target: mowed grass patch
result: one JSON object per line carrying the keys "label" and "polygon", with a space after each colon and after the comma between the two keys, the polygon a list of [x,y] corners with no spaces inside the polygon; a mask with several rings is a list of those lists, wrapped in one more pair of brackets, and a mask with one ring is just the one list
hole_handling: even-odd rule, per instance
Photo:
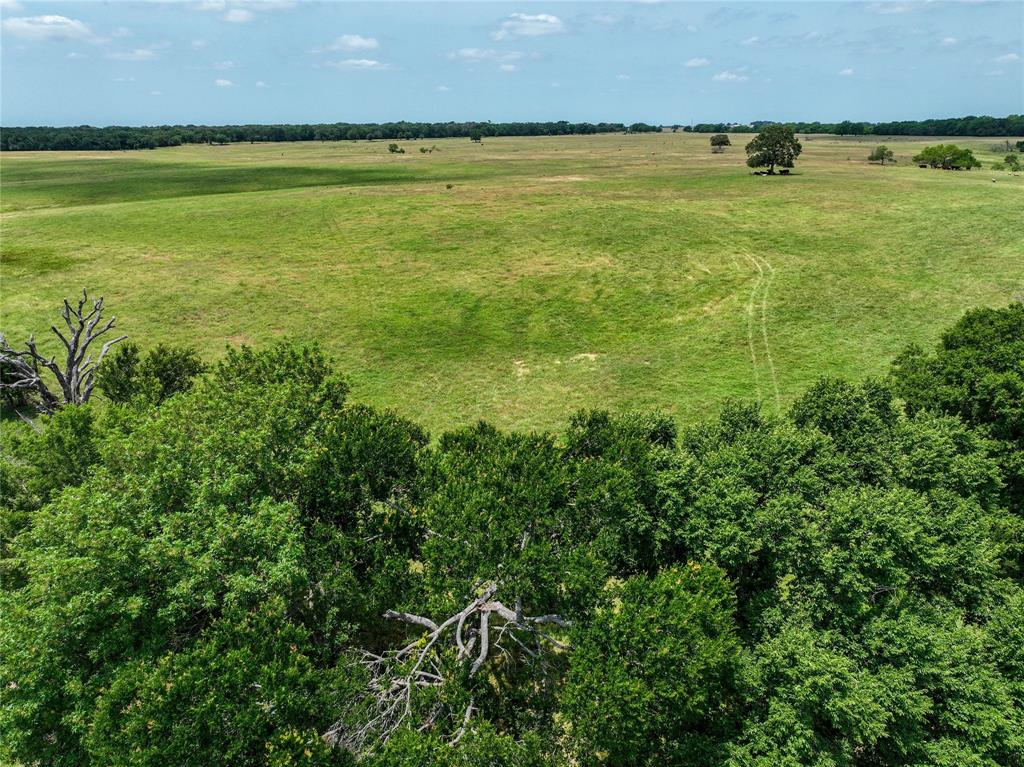
{"label": "mowed grass patch", "polygon": [[[435,431],[485,418],[508,428],[556,428],[576,407],[662,408],[685,420],[712,412],[728,397],[760,398],[769,409],[783,406],[819,374],[858,376],[881,371],[908,340],[929,343],[969,306],[1006,304],[1024,285],[1024,251],[1019,240],[1023,179],[987,170],[961,173],[921,170],[904,162],[929,141],[888,141],[903,163],[884,168],[863,162],[875,141],[812,138],[793,177],[753,178],[743,164],[742,135],[724,155],[711,155],[706,136],[666,135],[569,137],[402,142],[406,155],[388,155],[385,143],[268,144],[180,148],[97,157],[76,152],[3,156],[3,327],[15,340],[48,327],[61,299],[85,287],[104,294],[121,327],[145,345],[163,341],[194,343],[212,360],[230,343],[264,343],[283,336],[322,342],[351,376],[357,399],[394,408]],[[994,140],[964,140],[990,163]]]}

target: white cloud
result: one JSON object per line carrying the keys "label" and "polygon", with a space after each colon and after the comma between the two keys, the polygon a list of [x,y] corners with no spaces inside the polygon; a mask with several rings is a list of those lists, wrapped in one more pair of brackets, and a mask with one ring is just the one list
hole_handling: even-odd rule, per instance
{"label": "white cloud", "polygon": [[239,24],[251,22],[255,17],[255,13],[259,12],[291,8],[296,4],[294,0],[201,0],[195,7],[199,11],[222,13],[221,19],[226,22]]}
{"label": "white cloud", "polygon": [[711,78],[713,81],[720,82],[741,82],[746,81],[749,79],[747,75],[743,74],[743,69],[738,70],[726,70],[716,74]]}
{"label": "white cloud", "polygon": [[11,12],[19,12],[23,10],[23,6],[16,0],[0,0],[0,10]]}
{"label": "white cloud", "polygon": [[620,81],[627,81],[631,79],[630,75],[626,74],[621,74],[617,75],[616,79]]}
{"label": "white cloud", "polygon": [[217,87],[226,88],[235,87],[236,84],[232,81],[227,79],[215,79],[213,84]]}
{"label": "white cloud", "polygon": [[135,77],[118,77],[113,79],[113,82],[123,83],[130,82],[135,82]]}
{"label": "white cloud", "polygon": [[221,12],[230,7],[242,7],[254,10],[271,10],[292,8],[296,5],[295,0],[200,0],[196,8],[201,11]]}
{"label": "white cloud", "polygon": [[66,55],[66,59],[75,60],[79,60],[88,58],[87,54],[83,54],[78,52],[71,52]]}
{"label": "white cloud", "polygon": [[208,46],[208,42],[204,40],[198,39],[194,39],[191,43],[192,48],[197,50],[205,48]]}
{"label": "white cloud", "polygon": [[741,45],[748,46],[755,45],[762,39],[758,36],[752,36],[741,41]]}
{"label": "white cloud", "polygon": [[155,51],[151,48],[137,48],[129,51],[121,51],[108,53],[107,58],[120,61],[150,61],[157,58]]}
{"label": "white cloud", "polygon": [[701,67],[708,66],[710,63],[709,59],[702,57],[696,57],[690,59],[686,61],[684,66],[690,68]]}
{"label": "white cloud", "polygon": [[40,41],[85,40],[90,41],[96,38],[88,26],[81,21],[58,15],[43,15],[41,16],[8,18],[3,20],[2,27],[4,31],[14,36],[29,40]]}
{"label": "white cloud", "polygon": [[851,68],[844,68],[838,72],[838,75],[843,76],[851,76],[854,74],[854,70]]}
{"label": "white cloud", "polygon": [[518,69],[517,65],[513,64],[500,64],[500,70],[506,72],[513,72]]}
{"label": "white cloud", "polygon": [[998,57],[993,60],[997,63],[1014,63],[1020,61],[1021,57],[1016,53],[1009,53]]}
{"label": "white cloud", "polygon": [[258,88],[263,89],[271,87],[265,82],[263,81],[257,81],[255,85]]}
{"label": "white cloud", "polygon": [[149,93],[150,96],[163,96],[162,91],[158,90],[151,90]]}
{"label": "white cloud", "polygon": [[558,33],[564,31],[564,24],[558,17],[548,14],[535,14],[513,13],[502,23],[500,29],[492,34],[492,38],[496,40],[502,40],[512,37],[529,37],[540,36]]}
{"label": "white cloud", "polygon": [[222,17],[224,21],[232,23],[246,23],[252,20],[254,17],[252,12],[243,8],[232,8]]}
{"label": "white cloud", "polygon": [[958,40],[954,37],[946,37],[942,39],[940,44],[943,46],[952,46],[957,44]]}
{"label": "white cloud", "polygon": [[115,38],[122,38],[134,36],[132,32],[129,28],[123,26],[119,26],[112,31],[111,36]]}
{"label": "white cloud", "polygon": [[220,71],[224,71],[237,68],[239,66],[238,62],[231,60],[226,60],[222,61],[214,62],[211,66],[212,69]]}
{"label": "white cloud", "polygon": [[491,49],[469,48],[464,48],[447,54],[448,59],[459,60],[467,62],[481,62],[485,61],[504,62],[510,62],[523,59],[526,55],[522,52],[516,51],[499,51]]}
{"label": "white cloud", "polygon": [[440,86],[436,86],[435,90],[438,92],[449,92],[452,90],[449,86],[443,85],[438,85]]}
{"label": "white cloud", "polygon": [[390,69],[390,65],[377,60],[367,59],[347,59],[340,61],[333,61],[325,62],[325,66],[334,68],[345,71],[380,71]]}
{"label": "white cloud", "polygon": [[598,23],[608,25],[613,25],[618,23],[621,19],[621,17],[613,14],[602,13],[594,16],[593,20]]}
{"label": "white cloud", "polygon": [[332,50],[358,51],[365,50],[373,50],[379,48],[379,42],[376,38],[366,37],[356,34],[344,34],[337,38],[327,49]]}
{"label": "white cloud", "polygon": [[911,5],[897,2],[875,2],[868,5],[867,8],[870,12],[882,15],[888,15],[905,13],[911,10]]}

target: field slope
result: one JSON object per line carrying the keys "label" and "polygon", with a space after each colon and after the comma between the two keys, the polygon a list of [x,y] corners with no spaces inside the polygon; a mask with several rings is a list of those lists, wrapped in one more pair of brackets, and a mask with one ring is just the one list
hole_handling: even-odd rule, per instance
{"label": "field slope", "polygon": [[[161,341],[193,343],[212,360],[230,343],[264,343],[283,336],[321,341],[351,377],[356,399],[396,409],[436,431],[482,418],[513,428],[554,428],[576,407],[661,408],[684,420],[715,410],[726,397],[760,398],[768,409],[780,408],[821,373],[856,376],[881,371],[908,339],[929,344],[969,306],[1006,304],[1024,288],[1024,178],[987,170],[959,173],[917,169],[908,159],[930,140],[888,140],[901,163],[883,168],[863,161],[877,140],[811,137],[794,177],[752,177],[743,165],[743,136],[722,156],[709,153],[707,135],[668,134],[489,139],[404,142],[405,155],[389,155],[381,142],[194,146],[135,153],[14,153],[2,157],[2,328],[19,344],[31,330],[42,337],[63,297],[86,287],[105,296],[122,329],[145,346]],[[990,164],[998,139],[958,139]]]}

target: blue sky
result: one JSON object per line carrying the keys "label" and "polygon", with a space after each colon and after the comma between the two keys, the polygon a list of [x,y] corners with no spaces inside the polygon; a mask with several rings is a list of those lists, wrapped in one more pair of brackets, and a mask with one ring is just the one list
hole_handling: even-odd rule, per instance
{"label": "blue sky", "polygon": [[752,120],[883,120],[1024,112],[1024,2],[765,2],[472,2],[343,3],[296,0],[198,0],[194,2],[62,2],[2,0],[2,125],[22,125],[381,121],[399,120],[574,120],[673,123]]}

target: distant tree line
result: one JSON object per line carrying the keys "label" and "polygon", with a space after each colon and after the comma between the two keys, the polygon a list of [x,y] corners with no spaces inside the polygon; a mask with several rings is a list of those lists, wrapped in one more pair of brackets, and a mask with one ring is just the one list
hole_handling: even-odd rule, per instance
{"label": "distant tree line", "polygon": [[622,123],[520,122],[499,123],[473,122],[419,123],[404,122],[359,124],[347,123],[317,124],[234,125],[214,126],[197,125],[129,126],[21,127],[4,128],[0,133],[0,151],[63,150],[112,150],[149,149],[186,144],[224,144],[242,142],[334,141],[349,140],[400,140],[502,136],[543,136],[629,132],[659,132],[660,126],[637,123],[628,126]]}
{"label": "distant tree line", "polygon": [[[1024,136],[1024,115],[1010,115],[1004,118],[984,116],[875,123],[844,121],[838,123],[804,122],[789,123],[797,133],[812,133],[842,135],[977,136]],[[764,127],[773,123],[769,121],[756,121],[746,124],[724,123],[703,123],[682,127],[685,132],[706,133],[758,133]]]}

